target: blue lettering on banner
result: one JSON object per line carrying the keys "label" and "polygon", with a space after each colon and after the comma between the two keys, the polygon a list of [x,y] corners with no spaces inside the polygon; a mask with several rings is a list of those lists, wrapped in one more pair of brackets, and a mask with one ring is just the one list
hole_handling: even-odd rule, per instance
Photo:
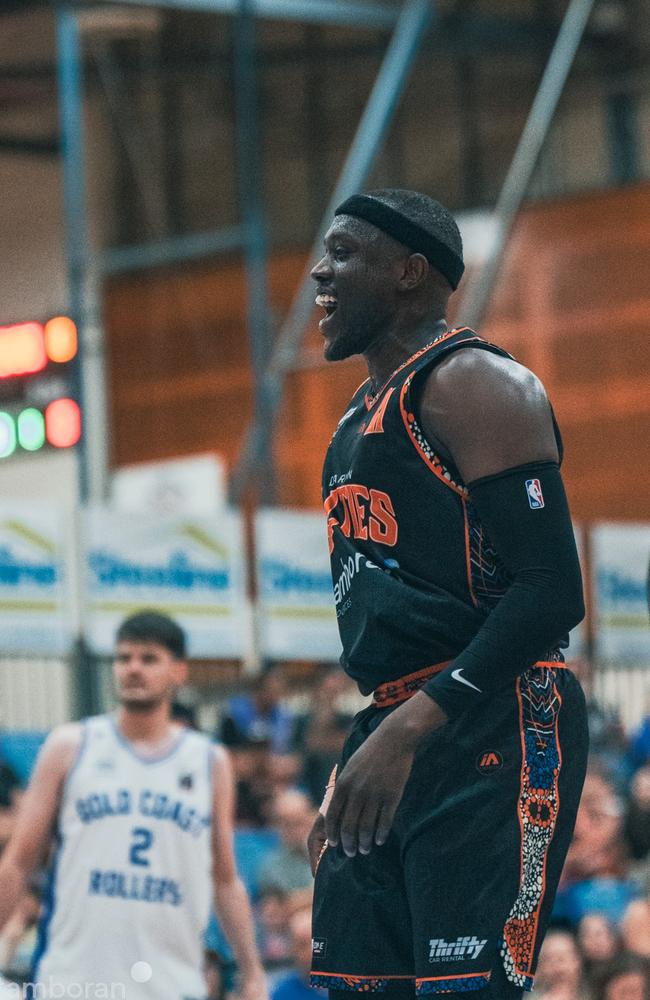
{"label": "blue lettering on banner", "polygon": [[129,562],[126,558],[102,551],[95,551],[89,555],[89,565],[95,579],[95,584],[104,587],[133,586],[146,586],[169,587],[184,590],[203,588],[216,591],[226,591],[231,583],[228,567],[211,569],[194,565],[186,553],[179,551],[172,554],[166,565],[146,565]]}
{"label": "blue lettering on banner", "polygon": [[0,546],[0,585],[16,586],[22,583],[30,583],[42,586],[51,586],[59,580],[59,571],[57,565],[51,562],[32,563],[18,561],[7,547]]}
{"label": "blue lettering on banner", "polygon": [[267,592],[278,591],[297,591],[311,593],[323,593],[330,597],[332,584],[331,573],[329,568],[323,571],[313,570],[297,567],[275,559],[263,559],[261,563],[261,576],[263,583],[263,589]]}
{"label": "blue lettering on banner", "polygon": [[604,600],[613,603],[640,604],[645,610],[646,604],[646,585],[644,579],[635,579],[615,569],[607,569],[603,568],[598,571],[598,588],[599,596]]}
{"label": "blue lettering on banner", "polygon": [[88,894],[126,900],[165,904],[177,907],[181,905],[183,901],[181,889],[175,880],[147,875],[133,874],[121,871],[93,869],[89,874]]}

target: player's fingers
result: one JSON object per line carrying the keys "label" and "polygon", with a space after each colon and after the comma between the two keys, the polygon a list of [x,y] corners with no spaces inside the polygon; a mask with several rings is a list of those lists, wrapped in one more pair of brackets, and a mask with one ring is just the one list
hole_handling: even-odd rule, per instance
{"label": "player's fingers", "polygon": [[337,846],[339,841],[339,836],[341,816],[345,807],[347,799],[347,793],[344,781],[338,781],[331,800],[328,807],[325,819],[325,828],[326,838],[330,845]]}
{"label": "player's fingers", "polygon": [[397,806],[397,803],[388,802],[384,802],[381,807],[376,825],[374,841],[379,846],[384,844],[388,838],[392,825]]}
{"label": "player's fingers", "polygon": [[354,799],[348,798],[341,818],[340,827],[340,832],[341,844],[345,853],[349,857],[355,857],[358,847],[358,838],[359,820],[365,806],[365,801],[361,799],[361,796],[357,795]]}
{"label": "player's fingers", "polygon": [[364,855],[369,854],[374,842],[374,837],[380,810],[380,803],[374,798],[368,800],[358,821],[358,848],[360,853]]}

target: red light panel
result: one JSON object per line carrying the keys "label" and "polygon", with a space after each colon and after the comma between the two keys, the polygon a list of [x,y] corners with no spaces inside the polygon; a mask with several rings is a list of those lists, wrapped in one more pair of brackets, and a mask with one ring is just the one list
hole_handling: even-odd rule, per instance
{"label": "red light panel", "polygon": [[51,445],[61,448],[71,447],[77,443],[80,437],[81,429],[81,419],[79,407],[75,401],[67,398],[63,398],[54,401],[48,405],[45,411],[45,425],[46,439]]}
{"label": "red light panel", "polygon": [[31,322],[5,327],[0,327],[0,377],[9,377],[32,373],[40,371],[46,366],[48,359],[45,349],[43,328],[39,323]]}

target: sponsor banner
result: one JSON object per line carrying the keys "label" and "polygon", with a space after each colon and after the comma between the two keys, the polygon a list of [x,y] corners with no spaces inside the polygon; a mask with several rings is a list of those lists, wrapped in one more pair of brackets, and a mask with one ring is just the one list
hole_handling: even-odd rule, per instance
{"label": "sponsor banner", "polygon": [[256,518],[256,550],[259,612],[260,648],[263,655],[276,658],[336,660],[340,655],[341,649],[336,620],[325,520],[322,512],[267,509],[258,512]]}
{"label": "sponsor banner", "polygon": [[106,508],[92,507],[84,512],[84,562],[85,630],[91,648],[97,653],[111,654],[115,631],[122,618],[141,608],[156,608],[174,617],[187,632],[189,655],[195,658],[228,658],[241,656],[247,648],[241,521],[236,513],[228,511],[218,517],[171,516],[167,517],[119,513]]}
{"label": "sponsor banner", "polygon": [[70,651],[74,636],[74,616],[71,583],[72,567],[69,520],[64,510],[49,503],[11,501],[0,503],[0,655],[61,655]]}
{"label": "sponsor banner", "polygon": [[602,524],[592,529],[591,544],[596,633],[596,652],[599,659],[650,660],[650,631],[648,617],[647,579],[650,554],[650,524]]}

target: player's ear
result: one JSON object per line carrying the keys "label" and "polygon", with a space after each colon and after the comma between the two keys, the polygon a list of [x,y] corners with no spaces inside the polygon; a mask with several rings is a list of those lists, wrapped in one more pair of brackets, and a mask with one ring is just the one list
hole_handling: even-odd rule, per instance
{"label": "player's ear", "polygon": [[409,291],[418,287],[425,281],[429,273],[430,266],[428,260],[421,253],[413,253],[406,258],[401,275],[398,281],[398,287],[400,291]]}

